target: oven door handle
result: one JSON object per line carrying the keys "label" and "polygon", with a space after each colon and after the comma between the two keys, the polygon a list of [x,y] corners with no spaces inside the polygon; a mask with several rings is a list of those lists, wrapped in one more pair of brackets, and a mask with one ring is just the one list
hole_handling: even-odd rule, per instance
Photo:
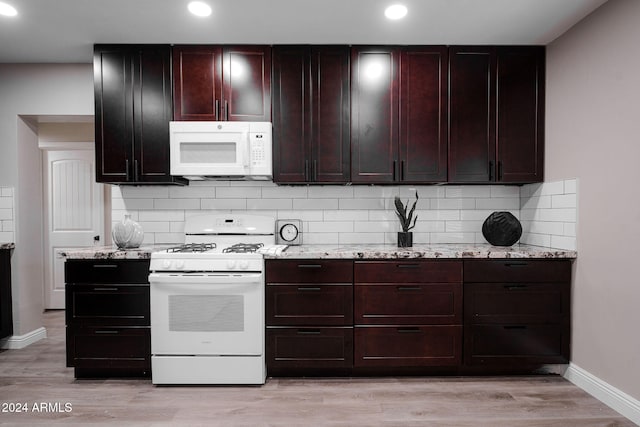
{"label": "oven door handle", "polygon": [[215,285],[238,284],[259,284],[263,283],[264,274],[258,273],[249,273],[240,275],[228,274],[202,273],[166,274],[168,273],[150,273],[149,277],[149,281],[152,286],[154,283],[163,284],[198,284],[211,284]]}

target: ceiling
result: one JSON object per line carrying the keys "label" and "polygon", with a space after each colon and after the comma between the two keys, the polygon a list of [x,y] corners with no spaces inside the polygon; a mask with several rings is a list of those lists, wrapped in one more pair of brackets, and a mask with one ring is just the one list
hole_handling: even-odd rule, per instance
{"label": "ceiling", "polygon": [[[213,7],[213,14],[207,18],[196,18],[187,11],[187,0],[1,0],[18,8],[19,15],[12,18],[0,16],[0,63],[90,63],[92,59],[92,45],[96,43],[129,43],[248,44],[447,44],[548,44],[607,0],[204,0]],[[387,21],[383,14],[384,8],[394,2],[405,4],[409,10],[407,17],[399,21]]]}

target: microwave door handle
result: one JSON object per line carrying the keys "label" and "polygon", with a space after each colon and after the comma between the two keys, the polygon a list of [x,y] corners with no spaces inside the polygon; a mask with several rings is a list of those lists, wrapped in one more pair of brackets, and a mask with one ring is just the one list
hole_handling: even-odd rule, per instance
{"label": "microwave door handle", "polygon": [[250,148],[251,142],[250,135],[246,135],[246,136],[247,137],[242,139],[247,142],[243,145],[243,157],[244,155],[243,164],[244,168],[247,169],[250,167]]}

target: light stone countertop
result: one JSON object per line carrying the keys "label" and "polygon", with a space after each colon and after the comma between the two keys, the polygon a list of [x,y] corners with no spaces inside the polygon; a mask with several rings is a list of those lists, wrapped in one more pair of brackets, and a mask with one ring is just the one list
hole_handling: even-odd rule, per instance
{"label": "light stone countertop", "polygon": [[438,258],[451,259],[478,259],[533,258],[556,259],[572,259],[577,257],[577,251],[540,247],[529,245],[514,245],[510,247],[498,247],[487,244],[419,244],[409,248],[399,248],[394,245],[313,245],[291,246],[279,255],[264,255],[268,259],[402,259],[422,258],[431,259]]}
{"label": "light stone countertop", "polygon": [[[509,247],[498,247],[487,244],[425,244],[415,245],[411,248],[399,248],[394,245],[362,245],[313,245],[291,246],[279,255],[265,255],[265,259],[405,259],[420,258],[433,259],[437,258],[450,259],[479,259],[530,258],[553,259],[572,259],[577,257],[576,251],[540,247],[528,245],[516,245]],[[73,249],[61,252],[62,256],[68,259],[146,259],[150,258],[152,252],[163,250],[174,245],[151,245],[133,249],[121,250],[114,246]]]}
{"label": "light stone countertop", "polygon": [[11,242],[0,242],[0,250],[5,250],[14,249],[15,247],[15,243]]}
{"label": "light stone countertop", "polygon": [[59,253],[63,258],[70,259],[149,259],[152,252],[164,250],[174,245],[148,245],[133,249],[118,249],[117,246],[99,246],[64,250]]}

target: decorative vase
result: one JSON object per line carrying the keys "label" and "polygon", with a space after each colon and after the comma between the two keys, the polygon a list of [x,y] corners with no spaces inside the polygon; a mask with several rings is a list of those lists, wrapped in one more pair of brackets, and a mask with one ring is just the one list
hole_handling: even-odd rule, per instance
{"label": "decorative vase", "polygon": [[124,220],[113,225],[112,232],[113,241],[119,249],[127,249],[136,248],[140,246],[143,240],[144,234],[141,225],[135,221],[131,219],[131,215],[125,213]]}
{"label": "decorative vase", "polygon": [[501,212],[493,212],[484,222],[482,226],[482,234],[489,243],[495,246],[511,246],[519,240],[522,234],[522,227],[518,219],[512,213],[503,211]]}
{"label": "decorative vase", "polygon": [[413,236],[413,232],[398,232],[397,239],[397,246],[400,247],[412,247]]}

